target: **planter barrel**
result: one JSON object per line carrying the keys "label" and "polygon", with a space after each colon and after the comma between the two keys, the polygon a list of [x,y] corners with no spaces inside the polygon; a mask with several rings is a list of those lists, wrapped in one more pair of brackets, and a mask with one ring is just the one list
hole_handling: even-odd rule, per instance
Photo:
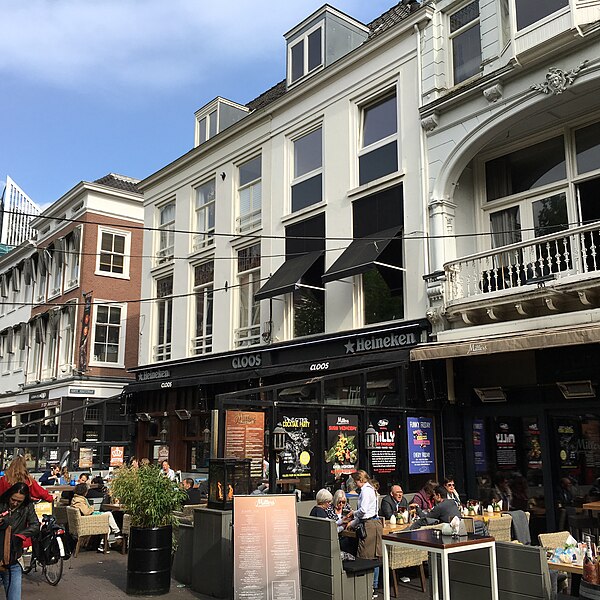
{"label": "planter barrel", "polygon": [[168,593],[170,589],[172,556],[172,525],[162,527],[152,528],[145,528],[131,527],[127,568],[127,578],[126,593],[130,595],[159,595]]}

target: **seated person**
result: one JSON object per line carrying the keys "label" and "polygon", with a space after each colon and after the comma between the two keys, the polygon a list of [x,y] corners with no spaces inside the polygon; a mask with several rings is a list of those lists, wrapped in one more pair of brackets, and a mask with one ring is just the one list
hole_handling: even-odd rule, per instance
{"label": "seated person", "polygon": [[432,480],[428,480],[424,486],[414,496],[412,501],[411,506],[414,504],[423,510],[430,510],[434,505],[433,495],[433,491],[438,484]]}
{"label": "seated person", "polygon": [[[87,499],[88,488],[87,484],[77,484],[74,489],[74,495],[71,504],[72,507],[77,508],[82,516],[86,516],[102,514],[109,514],[108,524],[109,522],[110,533],[114,538],[114,540],[122,540],[122,536],[119,528],[113,516],[112,512],[102,513],[94,510]],[[103,539],[98,549],[98,552],[104,552],[104,541]]]}
{"label": "seated person", "polygon": [[333,497],[331,493],[326,489],[323,488],[318,491],[316,495],[316,506],[314,506],[308,516],[324,518],[326,519],[329,518],[327,512],[327,508],[331,505]]}
{"label": "seated person", "polygon": [[454,500],[447,498],[447,489],[443,486],[436,486],[433,491],[433,495],[435,506],[429,510],[422,510],[417,504],[412,504],[409,506],[415,507],[419,517],[425,517],[429,519],[434,519],[446,523],[450,523],[455,516],[462,518],[460,510]]}
{"label": "seated person", "polygon": [[195,481],[191,478],[187,478],[183,481],[182,485],[186,492],[188,496],[187,500],[184,501],[184,505],[200,504],[202,499],[201,498],[200,490],[194,486]]}
{"label": "seated person", "polygon": [[501,509],[507,511],[512,509],[512,493],[507,475],[500,472],[494,476],[494,486],[492,487],[490,500],[491,504],[495,501],[501,504]]}
{"label": "seated person", "polygon": [[59,481],[60,473],[60,467],[57,465],[53,465],[50,469],[44,472],[41,476],[38,482],[43,486],[58,485]]}
{"label": "seated person", "polygon": [[105,499],[107,492],[104,482],[104,480],[100,474],[92,479],[92,483],[95,487],[89,489],[86,498],[101,498]]}
{"label": "seated person", "polygon": [[334,492],[332,502],[326,509],[327,517],[336,522],[339,538],[340,550],[356,556],[357,548],[358,539],[340,535],[352,519],[353,512],[348,502],[344,490],[339,489]]}
{"label": "seated person", "polygon": [[446,497],[449,499],[454,500],[458,507],[460,508],[462,505],[459,493],[456,490],[455,484],[453,476],[447,476],[443,481],[444,488],[446,489]]}
{"label": "seated person", "polygon": [[405,512],[408,508],[408,502],[403,495],[403,490],[401,486],[396,484],[391,487],[389,494],[382,498],[379,514],[388,520],[393,514],[396,518],[400,512]]}
{"label": "seated person", "polygon": [[[84,484],[89,488],[89,473],[81,473],[77,480],[77,484]],[[66,500],[70,504],[74,494],[74,491],[63,491],[61,494],[61,500]],[[89,494],[87,497],[90,498]]]}

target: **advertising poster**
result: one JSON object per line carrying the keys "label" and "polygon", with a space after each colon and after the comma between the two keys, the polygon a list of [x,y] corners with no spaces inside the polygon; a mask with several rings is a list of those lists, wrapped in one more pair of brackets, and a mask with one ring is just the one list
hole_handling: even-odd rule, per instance
{"label": "advertising poster", "polygon": [[396,442],[398,427],[396,418],[381,417],[373,425],[377,433],[376,447],[371,453],[371,459],[372,469],[375,475],[381,475],[395,473],[397,465],[397,446]]}
{"label": "advertising poster", "polygon": [[264,412],[226,410],[225,449],[224,458],[251,458],[251,468],[250,473],[252,478],[262,478],[263,474],[264,432]]}
{"label": "advertising poster", "polygon": [[429,417],[407,417],[407,436],[408,448],[409,474],[422,474],[435,473],[435,450],[434,437],[433,418]]}
{"label": "advertising poster", "polygon": [[512,470],[517,469],[517,448],[516,429],[514,420],[499,417],[496,421],[496,431],[495,435],[496,447],[496,457],[497,465],[500,470]]}
{"label": "advertising poster", "polygon": [[560,417],[555,419],[559,451],[559,464],[562,469],[575,469],[579,466],[578,461],[578,446],[579,442],[578,429],[578,420]]}
{"label": "advertising poster", "polygon": [[540,430],[536,419],[523,419],[524,428],[526,460],[528,469],[542,469],[542,454]]}
{"label": "advertising poster", "polygon": [[90,469],[93,465],[93,452],[92,448],[79,448],[79,458],[78,465],[80,469]]}
{"label": "advertising poster", "polygon": [[486,446],[484,419],[473,419],[473,437],[474,459],[475,469],[476,473],[482,473],[487,471]]}
{"label": "advertising poster", "polygon": [[600,468],[600,422],[596,419],[586,419],[581,424],[582,438],[580,442],[585,458],[585,463],[586,469],[595,471]]}
{"label": "advertising poster", "polygon": [[109,466],[116,467],[123,465],[124,457],[124,446],[111,446],[110,451],[110,461]]}
{"label": "advertising poster", "polygon": [[286,431],[285,447],[279,456],[279,477],[282,479],[287,478],[306,477],[310,477],[312,464],[311,437],[311,422],[309,418],[303,417],[284,416],[281,422],[281,426]]}
{"label": "advertising poster", "polygon": [[325,460],[329,467],[329,472],[333,474],[336,478],[340,475],[354,473],[357,469],[356,465],[358,460],[358,416],[354,415],[347,416],[339,415],[327,415],[327,449],[325,455]]}
{"label": "advertising poster", "polygon": [[260,496],[233,496],[233,576],[234,600],[300,600],[301,596],[297,525],[296,520],[296,495],[277,495]]}

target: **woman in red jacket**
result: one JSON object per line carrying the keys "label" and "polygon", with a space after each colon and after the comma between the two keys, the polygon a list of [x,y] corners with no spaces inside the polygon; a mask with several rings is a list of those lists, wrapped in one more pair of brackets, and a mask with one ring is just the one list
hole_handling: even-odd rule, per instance
{"label": "woman in red jacket", "polygon": [[23,483],[27,485],[29,489],[29,495],[32,500],[41,500],[49,502],[53,502],[53,496],[39,484],[29,473],[26,466],[26,462],[24,456],[16,456],[6,470],[4,476],[0,478],[0,495],[17,483]]}

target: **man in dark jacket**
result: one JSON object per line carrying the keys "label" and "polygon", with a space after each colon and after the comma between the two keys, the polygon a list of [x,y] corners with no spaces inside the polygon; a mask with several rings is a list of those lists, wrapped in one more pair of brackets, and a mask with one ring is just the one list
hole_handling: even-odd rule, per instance
{"label": "man in dark jacket", "polygon": [[391,487],[389,496],[388,494],[382,499],[379,514],[388,520],[392,515],[397,516],[399,512],[403,512],[408,509],[408,503],[406,499],[403,495],[403,490],[401,486],[396,484]]}
{"label": "man in dark jacket", "polygon": [[188,499],[183,503],[186,505],[200,504],[202,500],[200,490],[194,487],[195,481],[191,478],[186,478],[183,482],[183,487],[187,493]]}
{"label": "man in dark jacket", "polygon": [[455,501],[447,498],[447,491],[444,486],[437,486],[434,490],[434,499],[435,505],[430,511],[424,511],[416,505],[410,505],[415,507],[419,517],[425,517],[428,519],[435,519],[441,522],[450,523],[455,516],[462,518],[460,511]]}

